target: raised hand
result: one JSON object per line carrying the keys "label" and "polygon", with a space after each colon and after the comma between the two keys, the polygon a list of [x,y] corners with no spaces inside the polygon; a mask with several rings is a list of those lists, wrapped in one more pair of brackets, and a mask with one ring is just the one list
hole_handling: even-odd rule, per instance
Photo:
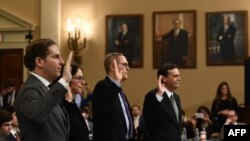
{"label": "raised hand", "polygon": [[229,118],[227,118],[224,124],[225,125],[227,125],[232,124],[232,120]]}
{"label": "raised hand", "polygon": [[69,55],[65,64],[63,72],[62,77],[66,82],[70,82],[72,78],[71,71],[71,65],[73,54],[72,50],[69,54]]}
{"label": "raised hand", "polygon": [[116,60],[114,59],[111,65],[111,69],[114,73],[114,79],[119,82],[121,82],[123,76],[122,71],[123,70],[118,69],[118,64]]}
{"label": "raised hand", "polygon": [[157,94],[161,96],[162,96],[166,88],[165,87],[164,83],[162,81],[162,77],[164,76],[160,75],[158,79],[158,83],[157,90],[158,88]]}

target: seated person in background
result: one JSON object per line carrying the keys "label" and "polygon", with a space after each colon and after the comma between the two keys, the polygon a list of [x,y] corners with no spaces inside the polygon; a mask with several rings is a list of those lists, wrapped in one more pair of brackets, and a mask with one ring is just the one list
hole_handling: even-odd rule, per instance
{"label": "seated person in background", "polygon": [[93,126],[92,119],[90,115],[91,111],[90,113],[90,106],[88,105],[86,105],[82,107],[81,110],[82,115],[84,118],[88,128],[89,134],[89,140],[92,140],[93,138]]}
{"label": "seated person in background", "polygon": [[4,109],[11,114],[13,119],[12,121],[12,125],[11,134],[14,138],[19,138],[20,136],[20,129],[19,128],[17,119],[15,111],[13,106],[9,106]]}
{"label": "seated person in background", "polygon": [[0,141],[17,141],[16,139],[11,136],[10,137],[11,132],[12,116],[10,113],[4,110],[0,109]]}
{"label": "seated person in background", "polygon": [[205,128],[207,134],[207,138],[211,138],[215,136],[218,136],[218,134],[213,134],[216,133],[216,128],[218,128],[216,122],[213,121],[210,110],[205,106],[200,106],[197,110],[196,114],[195,115],[196,120],[195,127],[199,129],[199,131],[201,131]]}
{"label": "seated person in background", "polygon": [[226,125],[245,125],[245,123],[241,123],[237,122],[238,120],[238,112],[237,114],[236,110],[232,109],[229,109],[227,113],[227,118],[225,123],[223,124]]}
{"label": "seated person in background", "polygon": [[219,130],[220,132],[221,128],[225,122],[227,117],[227,113],[228,109],[233,109],[237,110],[238,106],[236,98],[233,97],[230,90],[229,86],[227,82],[223,81],[218,85],[215,99],[213,100],[212,107],[212,115],[214,119],[218,122],[219,126],[218,132]]}
{"label": "seated person in background", "polygon": [[143,126],[144,122],[143,116],[141,114],[139,105],[133,105],[131,109],[132,109],[132,114],[134,122],[135,134],[135,141],[142,141]]}
{"label": "seated person in background", "polygon": [[[237,111],[233,109],[229,109],[227,112],[227,118],[224,124],[225,125],[246,125],[246,123],[241,123],[237,122],[238,120],[238,115]],[[222,126],[221,133],[221,137],[223,140],[224,136],[224,129]]]}
{"label": "seated person in background", "polygon": [[193,119],[189,120],[187,118],[185,115],[185,111],[183,109],[182,112],[182,119],[183,127],[186,128],[187,134],[187,138],[189,139],[190,138],[194,138],[195,125],[194,125],[192,121],[193,121]]}
{"label": "seated person in background", "polygon": [[3,101],[4,107],[10,106],[14,106],[14,103],[16,96],[17,93],[16,92],[15,83],[12,81],[6,81],[4,84],[4,86],[7,91],[7,92],[3,98]]}

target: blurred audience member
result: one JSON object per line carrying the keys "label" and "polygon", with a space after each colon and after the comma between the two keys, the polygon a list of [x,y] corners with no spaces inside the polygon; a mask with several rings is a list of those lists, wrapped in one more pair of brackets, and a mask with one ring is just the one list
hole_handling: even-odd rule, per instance
{"label": "blurred audience member", "polygon": [[[227,118],[224,124],[225,125],[246,125],[246,123],[242,123],[238,122],[238,114],[236,110],[232,109],[228,109],[227,114]],[[222,126],[221,133],[221,139],[224,139],[224,129]]]}
{"label": "blurred audience member", "polygon": [[186,128],[186,135],[188,139],[190,138],[194,138],[195,125],[196,121],[195,119],[188,120],[188,119],[185,114],[185,112],[186,111],[182,110],[182,119],[183,127]]}
{"label": "blurred audience member", "polygon": [[133,105],[131,109],[132,109],[132,114],[134,122],[135,132],[135,141],[142,141],[143,126],[144,122],[143,116],[141,115],[140,106],[138,105]]}
{"label": "blurred audience member", "polygon": [[3,97],[6,95],[7,91],[2,85],[0,88],[0,109],[3,109],[4,108],[4,104]]}
{"label": "blurred audience member", "polygon": [[195,128],[198,128],[200,132],[201,131],[205,129],[207,134],[206,135],[207,138],[211,138],[213,133],[219,132],[218,130],[218,126],[216,122],[214,122],[210,111],[206,106],[200,106],[197,110],[195,114],[196,124],[195,123]]}
{"label": "blurred audience member", "polygon": [[220,130],[222,126],[225,122],[227,117],[227,113],[228,109],[233,109],[237,110],[237,102],[236,98],[233,97],[228,84],[225,80],[218,85],[215,99],[213,100],[212,107],[212,115],[219,124],[219,130]]}
{"label": "blurred audience member", "polygon": [[15,111],[13,106],[9,106],[4,109],[9,112],[12,116],[13,120],[12,118],[12,124],[11,135],[15,138],[19,138],[20,136],[20,132],[18,124],[18,122]]}
{"label": "blurred audience member", "polygon": [[17,141],[16,139],[11,136],[11,131],[12,119],[12,115],[8,112],[2,109],[0,109],[0,141]]}
{"label": "blurred audience member", "polygon": [[93,126],[92,119],[90,115],[90,107],[88,105],[84,105],[86,106],[82,107],[81,112],[82,112],[82,116],[83,116],[87,125],[89,133],[89,140],[92,140],[93,138]]}
{"label": "blurred audience member", "polygon": [[237,114],[236,110],[232,109],[229,109],[227,113],[227,118],[224,124],[225,125],[244,125],[247,123],[242,123],[238,122],[238,112]]}
{"label": "blurred audience member", "polygon": [[8,106],[14,106],[15,96],[16,98],[16,92],[15,83],[11,81],[6,81],[3,87],[6,89],[7,93],[4,95],[3,100],[4,106],[3,106],[4,108]]}

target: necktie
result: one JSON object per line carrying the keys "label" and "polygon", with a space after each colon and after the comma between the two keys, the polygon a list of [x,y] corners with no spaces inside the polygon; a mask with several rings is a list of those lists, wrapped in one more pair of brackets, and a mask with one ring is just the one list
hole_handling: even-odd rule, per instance
{"label": "necktie", "polygon": [[18,133],[15,133],[15,137],[16,141],[20,141],[20,137],[19,137]]}
{"label": "necktie", "polygon": [[176,114],[177,122],[179,122],[179,117],[178,119],[179,115],[178,117],[179,113],[176,102],[175,101],[173,94],[170,96],[170,99],[173,106],[175,113]]}
{"label": "necktie", "polygon": [[124,104],[127,115],[129,122],[129,128],[128,133],[130,140],[133,136],[133,121],[129,108],[125,95],[123,91],[121,90],[120,94]]}

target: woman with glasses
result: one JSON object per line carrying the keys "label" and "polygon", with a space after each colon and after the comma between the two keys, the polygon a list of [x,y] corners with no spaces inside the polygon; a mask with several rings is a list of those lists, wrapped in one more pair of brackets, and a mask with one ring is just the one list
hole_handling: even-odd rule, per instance
{"label": "woman with glasses", "polygon": [[89,137],[88,128],[83,116],[82,115],[79,109],[74,101],[74,98],[76,94],[82,93],[85,88],[86,84],[85,80],[84,79],[82,70],[79,66],[75,65],[71,65],[72,70],[71,68],[72,79],[70,83],[69,84],[70,86],[68,92],[65,96],[65,99],[63,103],[64,106],[67,111],[69,118],[70,124],[69,141],[89,141]]}

